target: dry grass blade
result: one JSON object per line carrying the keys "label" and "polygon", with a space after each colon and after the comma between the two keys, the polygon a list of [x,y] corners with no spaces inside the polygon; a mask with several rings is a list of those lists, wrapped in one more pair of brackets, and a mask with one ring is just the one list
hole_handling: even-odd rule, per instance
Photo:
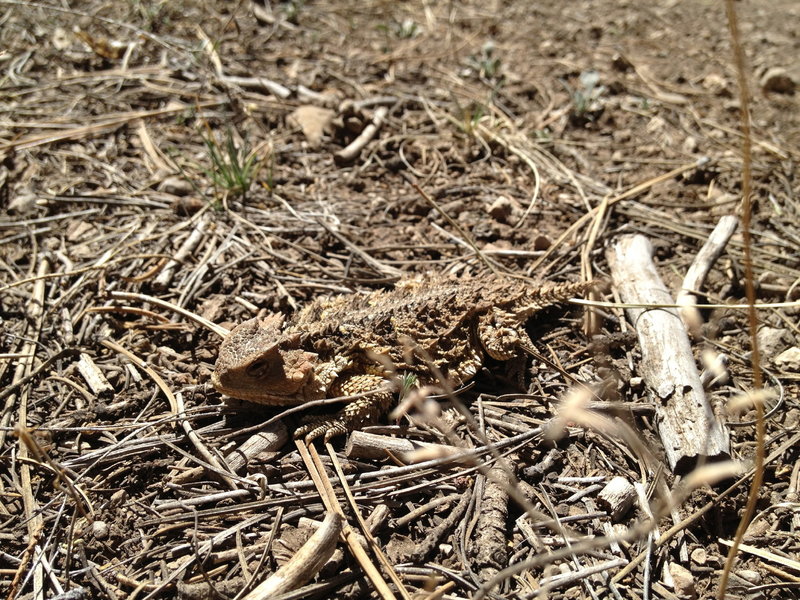
{"label": "dry grass blade", "polygon": [[544,254],[533,263],[530,269],[536,269],[568,239],[576,235],[578,231],[599,214],[604,213],[612,206],[624,200],[635,197],[655,185],[702,166],[709,162],[705,157],[692,163],[680,166],[668,172],[632,186],[624,192],[613,196],[584,214],[567,228]]}
{"label": "dry grass blade", "polygon": [[[800,561],[790,559],[781,555],[758,548],[748,544],[740,543],[737,548],[742,551],[789,568],[800,573]],[[720,539],[720,543],[730,548],[734,547],[734,543],[730,540]]]}
{"label": "dry grass blade", "polygon": [[[745,290],[748,302],[751,306],[748,312],[751,352],[751,365],[753,376],[753,386],[757,392],[763,387],[763,378],[758,338],[757,333],[758,317],[755,307],[756,293],[751,249],[752,199],[751,195],[752,181],[752,163],[749,86],[745,72],[746,65],[738,25],[738,19],[733,0],[726,0],[726,10],[738,82],[742,133],[742,203],[741,207],[744,245]],[[763,469],[765,457],[765,429],[763,405],[759,402],[756,406],[756,437],[755,470],[748,497],[747,504],[741,518],[733,544],[730,549],[720,580],[717,596],[719,600],[724,600],[727,590],[727,582],[740,544],[755,510],[763,479]]]}
{"label": "dry grass blade", "polygon": [[370,549],[380,562],[385,572],[387,572],[392,581],[399,591],[403,600],[410,600],[411,596],[405,587],[391,564],[372,535],[359,510],[351,489],[348,484],[340,463],[333,448],[330,443],[326,443],[326,449],[338,476],[339,482],[342,487],[351,509],[359,525],[362,534],[367,541]]}
{"label": "dry grass blade", "polygon": [[133,301],[137,301],[154,305],[164,309],[173,311],[190,320],[208,329],[223,338],[229,333],[228,329],[220,326],[194,313],[174,304],[162,300],[156,297],[143,294],[113,291],[110,296],[115,299]]}
{"label": "dry grass blade", "polygon": [[[18,380],[30,374],[37,348],[36,341],[40,335],[44,314],[45,282],[44,277],[50,269],[50,262],[43,258],[39,264],[27,315],[34,325],[27,334],[27,341],[22,345],[21,353],[26,357],[19,361],[14,373],[14,379]],[[44,522],[40,508],[32,489],[32,465],[29,445],[20,437],[20,443],[17,451],[19,474],[19,492],[22,496],[24,506],[26,527],[29,541],[29,546],[39,539],[44,528]],[[25,550],[25,562],[34,559],[33,590],[35,598],[44,598],[45,563],[39,559],[40,549],[36,548],[31,551]],[[19,395],[17,421],[22,428],[29,422],[28,409],[28,391],[23,389]],[[12,594],[22,573],[20,570],[12,583]],[[10,401],[15,396],[9,396]]]}
{"label": "dry grass blade", "polygon": [[[136,111],[131,113],[118,115],[112,118],[105,116],[98,122],[90,125],[76,126],[57,134],[46,134],[34,135],[12,142],[0,143],[0,152],[19,151],[67,140],[79,140],[105,133],[112,132],[120,126],[142,119],[172,115],[185,111],[194,107],[181,105],[182,106],[146,111]],[[223,101],[198,102],[197,109],[219,106]]]}
{"label": "dry grass blade", "polygon": [[147,373],[148,375],[163,393],[169,404],[171,414],[176,416],[180,414],[177,401],[171,389],[160,375],[143,360],[114,341],[106,339],[101,341],[101,344],[110,350],[124,356],[140,369]]}
{"label": "dry grass blade", "polygon": [[[296,445],[305,463],[306,468],[314,480],[318,492],[322,498],[329,512],[334,512],[344,519],[344,513],[341,507],[314,445],[307,445],[296,439]],[[366,573],[376,592],[385,600],[391,600],[396,597],[384,580],[379,571],[365,551],[356,537],[354,530],[345,522],[343,528],[342,535],[350,550]]]}

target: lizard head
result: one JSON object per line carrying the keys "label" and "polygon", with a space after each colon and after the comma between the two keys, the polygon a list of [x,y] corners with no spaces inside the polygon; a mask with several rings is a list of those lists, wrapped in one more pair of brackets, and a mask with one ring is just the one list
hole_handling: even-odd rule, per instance
{"label": "lizard head", "polygon": [[211,383],[217,390],[232,397],[253,402],[272,405],[287,405],[300,404],[306,400],[305,388],[313,381],[314,368],[319,355],[301,350],[299,334],[285,334],[281,329],[283,318],[279,315],[272,315],[264,318],[254,318],[242,323],[233,329],[221,344]]}

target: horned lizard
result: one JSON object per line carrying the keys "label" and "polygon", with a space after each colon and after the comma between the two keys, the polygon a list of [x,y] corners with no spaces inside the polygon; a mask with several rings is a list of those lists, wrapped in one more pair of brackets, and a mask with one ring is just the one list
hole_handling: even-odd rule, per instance
{"label": "horned lizard", "polygon": [[222,343],[211,382],[217,390],[232,397],[261,404],[281,406],[301,404],[309,400],[374,392],[351,402],[331,420],[301,428],[297,435],[305,435],[307,442],[324,434],[325,440],[375,420],[390,407],[394,393],[386,384],[388,363],[397,371],[415,374],[420,384],[437,384],[437,371],[454,389],[470,380],[479,371],[485,354],[504,361],[522,351],[531,352],[535,349],[524,327],[527,320],[542,309],[589,290],[591,283],[544,283],[538,284],[491,275],[473,278],[455,278],[431,274],[401,280],[393,289],[315,299],[285,322],[281,315],[250,319],[235,327]]}

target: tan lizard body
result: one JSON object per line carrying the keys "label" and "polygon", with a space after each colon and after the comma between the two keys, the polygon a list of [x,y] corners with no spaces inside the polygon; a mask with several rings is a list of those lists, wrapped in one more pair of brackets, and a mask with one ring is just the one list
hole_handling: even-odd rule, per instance
{"label": "tan lizard body", "polygon": [[457,279],[441,276],[423,276],[402,280],[395,288],[362,294],[355,293],[314,300],[284,323],[281,315],[250,319],[234,328],[221,346],[212,381],[217,390],[233,397],[263,404],[280,406],[297,405],[310,400],[375,391],[370,395],[350,403],[335,419],[300,430],[309,440],[324,434],[326,439],[376,419],[389,408],[393,394],[385,385],[387,363],[397,372],[414,373],[421,384],[437,384],[437,370],[453,388],[466,383],[478,372],[485,354],[503,361],[522,352],[533,352],[534,346],[525,330],[525,324],[537,311],[588,291],[591,283],[534,283],[491,275],[482,277]]}

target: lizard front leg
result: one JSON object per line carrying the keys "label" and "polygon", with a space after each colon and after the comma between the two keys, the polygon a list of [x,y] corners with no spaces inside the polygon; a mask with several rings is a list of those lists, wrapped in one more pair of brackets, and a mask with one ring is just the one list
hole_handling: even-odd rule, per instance
{"label": "lizard front leg", "polygon": [[523,325],[516,316],[493,307],[491,311],[479,316],[477,329],[479,341],[489,356],[497,360],[508,360],[517,354],[518,349],[522,349],[530,354],[535,353],[535,348]]}
{"label": "lizard front leg", "polygon": [[329,395],[332,397],[353,395],[368,392],[365,396],[352,401],[334,417],[302,426],[295,433],[295,438],[304,437],[306,444],[323,435],[326,442],[336,435],[341,435],[368,424],[373,424],[384,414],[388,411],[393,399],[393,391],[387,387],[387,381],[384,376],[372,373],[347,375],[337,379],[329,389]]}
{"label": "lizard front leg", "polygon": [[352,367],[354,362],[352,357],[347,355],[338,355],[334,359],[320,364],[315,367],[313,381],[307,386],[305,395],[306,399],[311,400],[329,397],[329,392],[333,384],[342,372],[346,371]]}

